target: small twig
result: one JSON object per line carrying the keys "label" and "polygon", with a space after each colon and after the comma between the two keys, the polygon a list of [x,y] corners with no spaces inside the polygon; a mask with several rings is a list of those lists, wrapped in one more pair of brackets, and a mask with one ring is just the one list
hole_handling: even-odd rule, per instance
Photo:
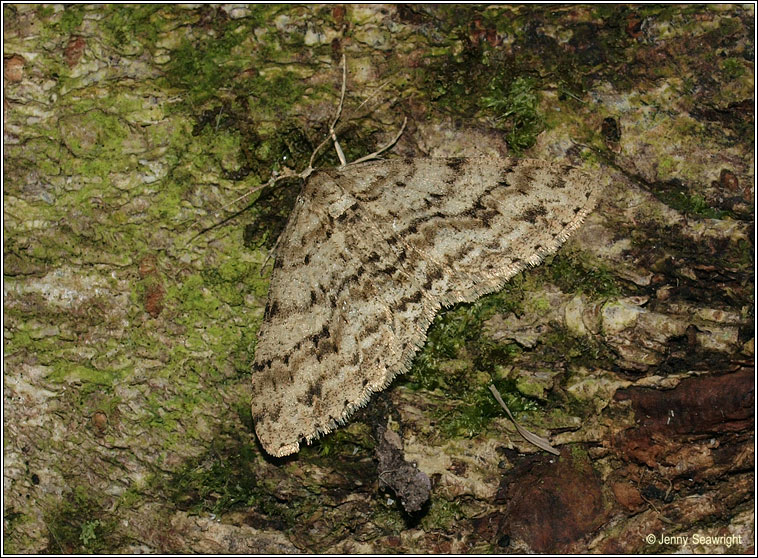
{"label": "small twig", "polygon": [[563,92],[579,102],[586,105],[588,103],[574,94],[567,88],[563,88]]}
{"label": "small twig", "polygon": [[553,447],[547,440],[532,433],[520,426],[511,413],[494,384],[490,384],[489,388],[497,401],[505,411],[515,426],[518,432],[525,440],[542,449],[556,455],[560,455],[560,451]]}
{"label": "small twig", "polygon": [[641,493],[640,497],[659,515],[661,515],[661,511],[648,499],[643,495]]}
{"label": "small twig", "polygon": [[669,483],[669,486],[663,498],[664,503],[665,503],[669,496],[673,488],[673,484],[671,480],[668,478],[664,479]]}
{"label": "small twig", "polygon": [[341,147],[337,139],[335,132],[332,129],[331,133],[331,137],[333,141],[336,152],[340,161],[340,166],[343,167],[347,166],[347,162],[345,156]]}

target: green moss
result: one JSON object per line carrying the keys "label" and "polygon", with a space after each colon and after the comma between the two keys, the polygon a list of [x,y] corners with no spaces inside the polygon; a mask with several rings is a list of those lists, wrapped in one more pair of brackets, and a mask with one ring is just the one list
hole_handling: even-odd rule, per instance
{"label": "green moss", "polygon": [[[55,7],[51,5],[43,5],[37,8],[36,7],[36,12],[37,16],[41,19],[47,19],[55,13]],[[9,11],[9,5],[5,5],[4,8]],[[6,17],[10,14],[6,13]]]}
{"label": "green moss", "polygon": [[98,519],[94,520],[88,521],[81,525],[80,539],[84,547],[89,547],[97,542],[98,537],[103,535],[99,531],[104,525],[102,521]]}
{"label": "green moss", "polygon": [[434,411],[438,427],[445,437],[449,438],[464,437],[473,437],[482,433],[492,419],[504,416],[504,412],[495,399],[488,387],[490,383],[494,384],[500,393],[504,401],[514,415],[522,413],[530,413],[538,410],[541,406],[535,400],[520,393],[515,382],[511,380],[498,380],[492,382],[488,380],[473,385],[462,394],[456,394],[460,401],[450,410]]}
{"label": "green moss", "polygon": [[319,459],[328,456],[333,458],[341,455],[353,458],[357,456],[362,457],[371,457],[375,443],[369,426],[360,422],[351,422],[350,424],[335,431],[317,441],[313,444],[302,449],[302,455],[307,459],[310,455],[317,454]]}
{"label": "green moss", "polygon": [[23,554],[21,549],[28,548],[26,545],[30,541],[25,541],[23,536],[16,532],[17,528],[22,525],[30,519],[28,515],[17,511],[8,505],[4,511],[3,519],[4,523],[3,544],[3,552],[9,554]]}
{"label": "green moss", "polygon": [[755,256],[754,245],[749,241],[745,239],[739,239],[738,241],[730,244],[725,256],[725,261],[735,262],[739,269],[749,269],[755,264]]}
{"label": "green moss", "polygon": [[93,494],[92,487],[76,486],[70,493],[66,494],[45,513],[45,523],[49,532],[47,553],[58,554],[87,553],[101,553],[120,544],[122,540],[116,519],[106,511]]}
{"label": "green moss", "polygon": [[438,108],[465,117],[473,117],[479,109],[479,100],[484,95],[481,88],[482,74],[486,70],[481,63],[481,57],[479,53],[468,50],[457,56],[448,55],[432,62],[432,67],[422,74],[423,83],[420,89],[426,92]]}
{"label": "green moss", "polygon": [[122,375],[122,371],[110,370],[100,370],[80,364],[75,364],[69,361],[65,361],[59,360],[54,363],[53,370],[47,377],[48,380],[56,383],[76,381],[85,384],[94,384],[102,386],[109,386],[120,379]]}
{"label": "green moss", "polygon": [[258,461],[259,451],[251,444],[234,441],[233,443],[217,444],[206,454],[189,462],[165,481],[159,481],[171,501],[180,509],[196,513],[212,513],[220,515],[234,509],[245,508],[256,508],[276,515],[280,518],[291,517],[289,506],[276,500],[258,478]]}
{"label": "green moss", "polygon": [[674,168],[676,163],[672,157],[666,156],[661,156],[658,161],[658,171],[660,175],[669,175]]}
{"label": "green moss", "polygon": [[[61,34],[65,36],[75,33],[79,30],[84,17],[86,6],[82,5],[66,5],[58,23],[58,28]],[[46,14],[41,14],[41,17],[46,19],[51,13]]]}
{"label": "green moss", "polygon": [[431,503],[427,512],[421,520],[421,526],[426,533],[435,530],[442,530],[447,531],[455,527],[455,523],[466,516],[462,505],[458,502],[449,501],[442,498],[432,498]]}
{"label": "green moss", "polygon": [[[134,163],[125,153],[133,147],[133,143],[141,142],[141,138],[132,132],[127,122],[118,116],[99,109],[86,110],[82,112],[76,112],[79,108],[71,107],[74,113],[59,119],[61,139],[71,153],[63,151],[59,160],[62,174],[92,177],[96,176],[105,179],[113,172],[123,172],[132,168]],[[97,195],[102,195],[102,184],[89,183],[79,191],[69,195],[81,197],[89,194],[88,188],[94,188]],[[70,205],[74,206],[77,200],[71,200]],[[79,208],[88,206],[79,204]]]}
{"label": "green moss", "polygon": [[434,78],[428,77],[424,89],[429,91],[432,99],[439,108],[469,118],[480,114],[494,120],[496,128],[503,130],[509,147],[517,154],[533,146],[537,136],[544,128],[544,119],[538,110],[539,99],[536,80],[514,74],[513,67],[507,66],[498,68],[482,63],[482,51],[467,51],[456,57],[452,56],[442,61],[435,62],[435,67],[428,72]]}
{"label": "green moss", "polygon": [[536,89],[536,80],[524,77],[519,77],[509,80],[498,74],[489,84],[490,94],[482,100],[483,105],[494,113],[497,125],[506,130],[506,140],[510,148],[517,154],[535,145],[537,135],[544,129],[544,120],[538,111],[539,99]]}
{"label": "green moss", "polygon": [[254,263],[242,260],[228,260],[221,263],[215,271],[217,273],[220,280],[226,282],[235,282],[248,279],[252,275],[258,271],[258,265]]}
{"label": "green moss", "polygon": [[202,315],[212,318],[217,316],[220,309],[220,302],[214,295],[208,287],[203,276],[199,274],[194,274],[187,277],[179,288],[172,287],[167,290],[167,298],[176,298],[178,301],[183,312],[183,317],[182,321],[186,323],[194,323],[194,315]]}
{"label": "green moss", "polygon": [[705,218],[722,219],[730,214],[730,212],[709,206],[703,196],[697,193],[692,193],[688,192],[685,186],[678,180],[672,180],[665,183],[657,183],[653,185],[653,192],[658,199],[670,207],[680,212]]}
{"label": "green moss", "polygon": [[[566,25],[564,10],[546,10],[541,6],[442,7],[426,10],[420,17],[427,17],[442,38],[427,50],[427,65],[417,72],[418,88],[441,111],[467,118],[487,117],[503,130],[510,148],[517,153],[529,149],[548,122],[553,126],[571,125],[586,127],[576,113],[587,114],[586,94],[597,80],[612,82],[617,90],[635,90],[639,86],[636,73],[619,70],[629,65],[629,51],[638,44],[627,29],[633,10],[625,6],[592,7],[604,14],[593,20],[590,16]],[[547,88],[557,90],[560,107],[547,106],[543,115],[540,110],[540,91]],[[682,72],[672,65],[660,64],[648,70],[659,76],[678,75]],[[501,39],[519,45],[518,49],[504,48],[497,44]],[[674,8],[667,17],[672,17],[679,12]]]}
{"label": "green moss", "polygon": [[[4,346],[4,352],[6,356],[10,356],[21,350],[23,350],[37,343],[33,340],[29,331],[25,331],[19,328],[12,333],[10,337],[6,336]],[[8,315],[6,314],[6,320]]]}
{"label": "green moss", "polygon": [[585,471],[588,467],[591,468],[591,460],[587,451],[581,444],[571,444],[568,446],[572,459],[573,467],[580,472]]}
{"label": "green moss", "polygon": [[249,377],[257,343],[257,332],[260,326],[261,320],[259,316],[256,320],[251,320],[247,327],[244,328],[236,342],[232,344],[232,349],[229,354],[228,358],[234,370],[236,370],[239,376]]}
{"label": "green moss", "polygon": [[542,297],[542,298],[533,299],[531,302],[531,309],[540,314],[544,314],[549,311],[552,307],[550,300],[546,298]]}
{"label": "green moss", "polygon": [[[407,528],[406,517],[400,509],[399,504],[392,498],[387,497],[383,498],[375,498],[374,505],[371,511],[370,521],[380,529],[384,533],[398,534]],[[387,549],[389,553],[395,553],[398,549],[393,550]]]}
{"label": "green moss", "polygon": [[272,75],[258,75],[240,81],[238,87],[239,92],[247,95],[253,99],[251,109],[255,114],[269,116],[281,117],[287,114],[294,104],[302,99],[305,90],[305,86],[302,78],[293,72],[287,71]]}
{"label": "green moss", "polygon": [[615,358],[614,354],[607,347],[590,336],[576,336],[566,329],[562,328],[555,328],[541,338],[542,348],[540,355],[540,361],[548,363],[569,363],[574,366],[586,366],[590,368],[611,368]]}
{"label": "green moss", "polygon": [[172,9],[152,4],[138,4],[134,5],[107,5],[103,8],[105,12],[102,22],[102,26],[109,43],[119,49],[135,40],[149,48],[153,49],[164,24],[171,19],[160,16],[162,11],[173,11]]}
{"label": "green moss", "polygon": [[739,59],[735,58],[728,58],[723,61],[721,66],[727,80],[737,79],[744,75],[746,70],[743,64]]}
{"label": "green moss", "polygon": [[728,36],[737,33],[741,30],[742,26],[741,21],[737,18],[725,17],[719,18],[719,25],[718,32],[723,36]]}
{"label": "green moss", "polygon": [[[674,121],[672,129],[677,135],[686,136],[704,137],[708,132],[708,128],[704,123],[689,117],[680,117]],[[681,171],[686,169],[680,168]],[[666,158],[664,155],[664,162]]]}
{"label": "green moss", "polygon": [[[239,321],[229,319],[229,312],[249,311],[244,304],[247,296],[264,297],[267,289],[267,280],[259,274],[259,264],[247,261],[244,255],[223,257],[218,268],[210,267],[201,273],[185,276],[181,284],[167,286],[164,300],[165,312],[176,313],[175,321],[188,328],[181,345],[168,348],[154,342],[151,330],[134,331],[133,344],[169,360],[162,369],[162,374],[173,375],[178,371],[184,376],[195,364],[193,354],[210,350],[212,358],[203,360],[203,368],[197,372],[202,377],[213,377],[220,370],[229,370],[230,366],[240,374],[248,374],[256,341],[256,330],[262,316],[251,309],[246,322],[241,326]],[[138,286],[133,296],[136,300],[140,300],[142,288]]]}
{"label": "green moss", "polygon": [[216,95],[218,90],[230,83],[244,67],[246,61],[230,57],[232,49],[241,43],[244,36],[233,29],[223,29],[219,36],[206,35],[194,41],[185,38],[180,46],[172,52],[170,62],[167,67],[166,78],[170,86],[184,91],[190,106],[197,106]]}
{"label": "green moss", "polygon": [[[430,328],[427,343],[417,357],[405,381],[407,386],[413,389],[442,390],[451,397],[451,406],[435,410],[438,428],[448,437],[473,436],[481,432],[493,418],[503,416],[488,387],[493,381],[513,413],[533,412],[541,407],[539,400],[544,398],[548,384],[533,385],[525,380],[502,378],[500,370],[510,363],[526,363],[533,357],[516,344],[494,342],[483,333],[484,321],[497,312],[514,312],[539,311],[541,299],[537,299],[537,309],[523,309],[522,290],[536,290],[545,281],[559,284],[565,292],[584,292],[593,297],[608,296],[621,291],[611,273],[601,267],[581,264],[579,259],[566,256],[557,256],[538,270],[531,270],[526,276],[519,274],[499,293],[483,297],[473,304],[456,306],[439,314]],[[540,338],[540,351],[533,353],[540,363],[549,362],[609,366],[614,358],[604,346],[587,337],[575,337],[567,331],[555,329]]]}
{"label": "green moss", "polygon": [[467,344],[477,345],[470,350],[477,353],[481,357],[478,363],[488,369],[492,369],[491,362],[493,356],[505,357],[518,351],[514,346],[493,344],[482,337],[481,331],[484,321],[498,312],[517,311],[521,309],[522,299],[521,289],[523,282],[523,273],[515,277],[499,292],[482,297],[472,304],[460,304],[438,314],[429,329],[426,342],[420,353],[415,357],[412,368],[407,377],[408,386],[414,389],[422,389],[432,390],[440,388],[456,390],[465,388],[466,378],[454,378],[440,366],[445,362],[456,359]]}
{"label": "green moss", "polygon": [[[47,177],[55,177],[61,174],[60,160],[64,153],[65,149],[59,142],[48,137],[41,137],[31,138],[24,143],[23,148],[15,152],[10,148],[6,150],[6,156],[14,160],[14,171],[25,169],[33,169]],[[17,180],[10,180],[10,185]]]}
{"label": "green moss", "polygon": [[203,145],[203,149],[199,156],[205,158],[217,159],[223,163],[231,156],[236,156],[240,149],[242,139],[239,131],[232,129],[221,129],[211,126],[209,126],[203,130],[203,133],[198,135],[198,141]]}
{"label": "green moss", "polygon": [[532,376],[522,376],[515,379],[517,391],[525,397],[538,400],[540,399],[544,399],[546,390],[552,387],[552,380],[549,376],[544,379],[539,379]]}
{"label": "green moss", "polygon": [[[576,256],[557,255],[538,269],[514,277],[501,292],[483,297],[472,304],[458,305],[438,315],[429,330],[426,344],[417,356],[405,381],[407,386],[413,389],[441,390],[450,396],[451,406],[435,410],[436,425],[446,437],[474,436],[482,432],[493,417],[502,417],[503,413],[488,388],[493,381],[513,413],[533,412],[539,409],[551,382],[538,384],[526,379],[506,379],[501,376],[502,367],[518,362],[526,363],[533,357],[516,344],[494,342],[483,333],[484,322],[497,312],[538,312],[547,310],[549,305],[547,299],[535,298],[529,308],[524,307],[522,290],[537,291],[544,282],[556,283],[566,292],[583,292],[592,297],[610,296],[621,292],[611,272]],[[534,354],[541,364],[545,362],[609,365],[613,358],[604,347],[589,338],[574,337],[567,331],[556,329],[542,336],[540,350]]]}
{"label": "green moss", "polygon": [[621,294],[621,288],[614,274],[603,265],[596,261],[589,261],[588,257],[576,253],[570,254],[562,251],[545,259],[545,265],[540,268],[540,273],[544,273],[550,281],[558,286],[565,293],[583,293],[592,298],[615,296]]}
{"label": "green moss", "polygon": [[[259,6],[252,8],[253,18],[241,20],[230,20],[221,17],[214,20],[212,32],[186,39],[171,53],[171,60],[167,67],[166,78],[170,86],[183,90],[185,97],[183,106],[196,107],[213,98],[220,96],[221,90],[231,91],[232,95],[242,95],[252,100],[255,105],[250,107],[253,113],[261,117],[280,117],[294,102],[302,97],[304,85],[300,77],[289,71],[277,72],[263,76],[254,71],[260,52],[255,52],[252,61],[248,53],[244,56],[238,50],[244,41],[248,40],[256,24],[267,19],[280,9],[274,6]],[[265,39],[260,39],[258,46],[265,49]],[[242,70],[248,70],[244,75]]]}

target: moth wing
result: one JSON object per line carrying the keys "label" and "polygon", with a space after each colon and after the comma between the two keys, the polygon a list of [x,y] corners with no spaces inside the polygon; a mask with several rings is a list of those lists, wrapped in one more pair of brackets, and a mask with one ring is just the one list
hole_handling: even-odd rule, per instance
{"label": "moth wing", "polygon": [[595,183],[579,170],[541,160],[483,159],[413,159],[378,161],[314,175],[306,185],[280,241],[266,311],[257,346],[253,382],[253,414],[259,439],[269,453],[279,456],[298,451],[301,440],[310,441],[344,423],[357,408],[365,404],[372,393],[384,389],[396,375],[407,370],[416,351],[423,344],[429,324],[441,306],[472,300],[499,288],[517,272],[555,251],[591,210],[595,202]]}

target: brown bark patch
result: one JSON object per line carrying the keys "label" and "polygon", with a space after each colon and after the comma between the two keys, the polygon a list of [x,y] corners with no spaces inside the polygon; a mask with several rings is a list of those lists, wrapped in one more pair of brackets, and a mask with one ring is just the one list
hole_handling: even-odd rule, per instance
{"label": "brown bark patch", "polygon": [[160,282],[149,284],[145,292],[145,309],[153,318],[157,318],[163,308],[163,299],[165,294],[165,290],[163,286]]}
{"label": "brown bark patch", "polygon": [[84,52],[86,45],[86,41],[80,36],[74,36],[69,41],[65,49],[64,56],[66,62],[69,67],[73,67],[78,63]]}
{"label": "brown bark patch", "polygon": [[7,81],[15,83],[20,82],[23,78],[24,73],[23,71],[25,64],[25,59],[19,55],[13,55],[13,56],[5,60],[4,67],[4,76]]}
{"label": "brown bark patch", "polygon": [[665,431],[681,434],[733,432],[743,430],[753,423],[754,379],[752,369],[742,367],[738,372],[717,376],[694,377],[685,379],[673,390],[663,391],[647,388],[634,387],[618,391],[614,398],[619,401],[630,400],[642,427],[655,431]]}
{"label": "brown bark patch", "polygon": [[[497,540],[520,538],[534,551],[539,553],[568,552],[574,544],[598,527],[604,521],[604,509],[600,483],[586,456],[577,456],[565,449],[558,460],[544,456],[530,458],[505,476],[502,481],[495,500],[506,503],[506,510],[499,520],[496,534]],[[494,519],[490,517],[479,529],[479,533],[491,533]]]}
{"label": "brown bark patch", "polygon": [[754,381],[752,369],[742,368],[737,372],[723,375],[687,378],[672,390],[665,391],[635,387],[618,391],[614,398],[619,401],[630,400],[639,422],[639,427],[621,432],[614,441],[619,452],[652,467],[660,465],[662,455],[671,450],[672,436],[683,436],[737,432],[752,428],[753,421]]}
{"label": "brown bark patch", "polygon": [[615,498],[619,504],[631,511],[639,509],[644,503],[644,501],[638,489],[630,484],[625,482],[617,482],[610,486],[612,490]]}
{"label": "brown bark patch", "polygon": [[93,414],[91,420],[92,426],[94,431],[96,435],[100,436],[104,435],[107,429],[108,423],[108,419],[106,413],[102,411],[98,411]]}
{"label": "brown bark patch", "polygon": [[148,255],[143,258],[139,263],[138,271],[141,278],[145,279],[144,278],[157,272],[157,258],[153,255]]}
{"label": "brown bark patch", "polygon": [[731,191],[736,191],[739,185],[739,181],[736,175],[731,171],[727,169],[722,169],[720,175],[719,181],[719,185],[725,189]]}
{"label": "brown bark patch", "polygon": [[345,19],[346,11],[346,7],[343,5],[335,5],[332,9],[332,16],[337,26],[341,26]]}

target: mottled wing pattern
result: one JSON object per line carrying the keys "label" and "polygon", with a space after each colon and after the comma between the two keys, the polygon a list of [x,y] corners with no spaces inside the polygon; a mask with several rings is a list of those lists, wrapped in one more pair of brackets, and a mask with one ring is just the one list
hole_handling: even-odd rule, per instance
{"label": "mottled wing pattern", "polygon": [[423,344],[429,324],[441,306],[472,300],[499,288],[524,266],[537,264],[544,255],[554,252],[592,209],[597,185],[587,175],[573,167],[537,160],[459,159],[413,159],[377,161],[316,174],[308,181],[279,243],[266,311],[257,346],[253,382],[253,414],[259,439],[268,452],[279,457],[298,451],[301,440],[310,441],[344,423],[355,410],[366,403],[372,393],[384,389],[396,375],[407,370],[416,351]]}

